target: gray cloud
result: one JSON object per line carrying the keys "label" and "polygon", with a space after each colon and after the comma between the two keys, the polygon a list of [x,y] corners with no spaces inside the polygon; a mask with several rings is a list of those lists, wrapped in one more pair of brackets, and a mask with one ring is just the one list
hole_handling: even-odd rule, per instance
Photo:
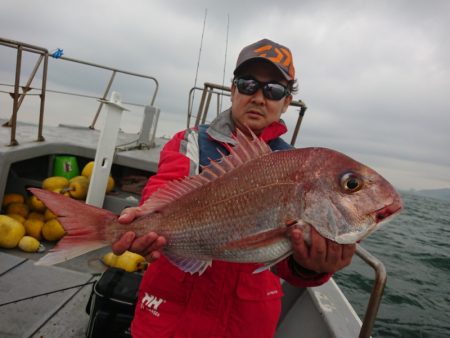
{"label": "gray cloud", "polygon": [[[374,167],[401,188],[433,188],[450,186],[449,125],[450,50],[448,34],[450,30],[450,3],[446,1],[379,1],[373,2],[351,1],[233,1],[221,2],[199,1],[133,1],[128,3],[117,1],[45,1],[5,0],[0,15],[0,30],[3,37],[40,45],[50,49],[63,48],[67,56],[154,76],[161,82],[156,104],[162,108],[164,114],[161,133],[168,135],[186,125],[187,93],[194,83],[205,9],[208,8],[198,81],[222,83],[225,57],[227,14],[230,18],[230,26],[225,78],[226,85],[231,78],[236,57],[243,46],[264,37],[271,38],[290,47],[294,55],[300,87],[298,96],[309,106],[300,135],[298,146],[328,146],[344,152]],[[53,59],[50,64],[51,75],[49,85],[60,86],[95,95],[101,95],[110,74],[104,71],[89,72],[82,67]],[[118,77],[113,88],[120,91],[125,100],[146,103],[152,85],[143,81]],[[0,49],[0,82],[11,82],[15,57],[13,51]],[[295,124],[296,113],[285,114],[289,125]],[[55,95],[55,110],[65,106],[63,100]],[[136,112],[130,120],[139,120],[139,108]],[[8,101],[0,94],[0,103]],[[67,115],[72,114],[67,106]]]}

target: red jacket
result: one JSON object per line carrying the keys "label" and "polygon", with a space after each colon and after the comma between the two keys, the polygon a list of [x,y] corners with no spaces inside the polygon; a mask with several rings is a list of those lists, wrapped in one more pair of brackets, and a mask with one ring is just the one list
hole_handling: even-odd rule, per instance
{"label": "red jacket", "polygon": [[[280,277],[292,284],[301,287],[317,286],[324,283],[330,278],[329,274],[316,275],[307,279],[294,275],[288,265],[287,259],[277,264],[276,269],[278,277],[268,270],[257,274],[252,273],[259,265],[215,261],[202,275],[185,273],[180,270],[163,257],[150,266],[144,275],[140,288],[139,296],[132,325],[132,337],[250,337],[273,337],[281,309],[282,290],[280,284]],[[197,132],[190,130],[177,133],[166,145],[161,152],[157,174],[151,177],[143,191],[141,203],[153,193],[169,181],[198,173],[198,150],[195,146]],[[276,123],[266,128],[261,138],[267,142],[278,137],[286,131],[284,124]],[[217,130],[225,134],[223,122],[229,120],[229,112],[225,112],[218,117],[219,123],[213,122],[212,126],[220,126],[208,134],[217,137]],[[224,139],[223,135],[218,138]]]}

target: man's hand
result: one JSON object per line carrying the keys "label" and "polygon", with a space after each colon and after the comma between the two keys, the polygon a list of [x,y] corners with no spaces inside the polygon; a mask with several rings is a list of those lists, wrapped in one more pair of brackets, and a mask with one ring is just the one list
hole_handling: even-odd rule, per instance
{"label": "man's hand", "polygon": [[[166,243],[166,239],[162,236],[160,236],[154,232],[150,232],[140,237],[136,237],[135,233],[131,231],[124,233],[117,241],[115,241],[112,245],[113,254],[120,255],[127,250],[137,253],[145,257],[148,262],[152,262],[160,258],[160,251]],[[120,223],[125,224],[131,223],[135,218],[143,215],[146,212],[139,207],[131,207],[123,210],[118,220]]]}
{"label": "man's hand", "polygon": [[309,245],[304,241],[303,232],[301,229],[293,228],[290,231],[291,240],[293,245],[293,258],[300,266],[318,273],[334,273],[350,264],[357,245],[353,244],[339,244],[323,237],[312,227],[310,225],[310,230],[311,244]]}

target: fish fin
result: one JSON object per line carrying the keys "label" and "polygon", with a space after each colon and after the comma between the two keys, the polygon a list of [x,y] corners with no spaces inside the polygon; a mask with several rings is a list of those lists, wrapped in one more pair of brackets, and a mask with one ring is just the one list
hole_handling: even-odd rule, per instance
{"label": "fish fin", "polygon": [[50,257],[43,257],[43,262],[39,263],[41,265],[48,265],[67,260],[107,245],[109,241],[105,236],[106,232],[105,230],[118,216],[107,210],[95,207],[51,191],[34,188],[28,189],[51,210],[57,217],[66,232],[65,236],[58,243],[49,255]]}
{"label": "fish fin", "polygon": [[[309,245],[311,244],[311,237],[310,233],[311,229],[311,225],[301,219],[293,220],[295,219],[286,219],[285,223],[287,227],[294,227],[302,230],[303,232],[303,237],[305,242]],[[271,268],[274,264],[275,265],[291,255],[292,254],[292,250],[279,258],[272,261],[268,262],[262,266],[253,271],[254,274],[259,273]]]}
{"label": "fish fin", "polygon": [[251,129],[247,127],[247,131],[248,130],[252,138],[251,140],[239,129],[236,130],[236,136],[233,136],[237,143],[237,145],[230,149],[230,156],[235,156],[239,157],[242,161],[244,163],[260,157],[264,155],[272,152],[271,148],[263,141],[256,136]]}
{"label": "fish fin", "polygon": [[262,266],[258,268],[253,271],[253,274],[257,274],[269,269],[273,266],[277,264],[285,259],[291,255],[292,255],[293,251],[291,250],[287,252],[287,253],[280,257],[275,259],[275,260],[268,262]]}
{"label": "fish fin", "polygon": [[89,252],[106,246],[110,244],[100,241],[85,241],[81,242],[77,240],[74,241],[69,238],[64,238],[58,242],[58,243],[48,254],[44,256],[34,264],[37,265],[47,266],[56,264],[61,263]]}
{"label": "fish fin", "polygon": [[261,140],[249,129],[253,140],[250,140],[241,130],[237,129],[236,136],[233,136],[237,143],[235,147],[229,147],[229,155],[224,154],[218,150],[222,157],[218,160],[210,160],[209,166],[203,166],[200,174],[180,180],[169,182],[153,194],[144,202],[145,208],[149,213],[161,210],[168,204],[205,185],[215,180],[247,162],[273,152],[265,142]]}
{"label": "fish fin", "polygon": [[193,274],[197,272],[201,275],[206,269],[212,265],[212,260],[199,260],[199,259],[183,257],[173,253],[168,252],[164,252],[165,257],[173,264],[181,270],[185,272],[190,272],[188,273]]}

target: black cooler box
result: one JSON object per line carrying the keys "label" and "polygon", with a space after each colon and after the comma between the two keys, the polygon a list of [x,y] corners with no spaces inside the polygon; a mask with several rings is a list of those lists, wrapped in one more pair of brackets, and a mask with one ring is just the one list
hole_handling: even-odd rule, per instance
{"label": "black cooler box", "polygon": [[101,337],[122,338],[131,337],[130,331],[130,327],[138,294],[138,290],[142,275],[138,273],[130,273],[120,269],[114,268],[108,268],[101,276],[99,280],[93,285],[93,289],[88,303],[86,307],[86,311],[90,316],[86,334],[87,338]]}

